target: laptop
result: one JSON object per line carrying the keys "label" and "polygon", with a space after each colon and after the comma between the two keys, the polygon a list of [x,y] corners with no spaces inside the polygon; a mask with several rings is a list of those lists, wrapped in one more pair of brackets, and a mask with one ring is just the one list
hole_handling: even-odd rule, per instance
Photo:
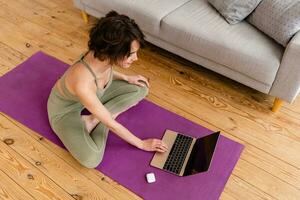
{"label": "laptop", "polygon": [[220,133],[221,132],[215,132],[209,135],[200,138],[196,138],[189,136],[170,130],[166,130],[162,140],[169,146],[168,151],[164,152],[165,153],[156,152],[154,156],[151,161],[150,165],[168,172],[175,174],[179,176],[187,176],[207,171],[209,169],[215,150]]}

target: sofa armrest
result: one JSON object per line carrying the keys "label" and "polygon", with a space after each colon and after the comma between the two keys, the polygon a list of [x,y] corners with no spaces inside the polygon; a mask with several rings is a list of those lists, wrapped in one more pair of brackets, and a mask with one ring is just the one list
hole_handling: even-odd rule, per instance
{"label": "sofa armrest", "polygon": [[280,66],[278,70],[277,74],[270,91],[269,94],[273,96],[277,97],[290,103],[295,99],[300,90],[300,30],[291,40],[287,46],[283,55]]}

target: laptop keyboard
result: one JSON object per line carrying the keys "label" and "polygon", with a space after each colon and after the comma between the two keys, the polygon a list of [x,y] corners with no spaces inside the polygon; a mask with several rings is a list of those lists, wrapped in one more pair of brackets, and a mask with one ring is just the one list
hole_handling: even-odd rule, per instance
{"label": "laptop keyboard", "polygon": [[163,169],[179,174],[183,165],[185,159],[188,152],[190,146],[192,142],[193,138],[184,135],[178,134],[172,147],[169,155],[164,165]]}

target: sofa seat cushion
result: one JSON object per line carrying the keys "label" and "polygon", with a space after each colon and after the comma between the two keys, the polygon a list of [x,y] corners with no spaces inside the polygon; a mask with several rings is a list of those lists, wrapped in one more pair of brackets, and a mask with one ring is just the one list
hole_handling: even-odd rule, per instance
{"label": "sofa seat cushion", "polygon": [[100,0],[102,1],[94,0],[82,0],[81,3],[88,7],[96,10],[101,13],[105,14],[112,10],[115,10],[121,14],[125,14],[134,19],[141,29],[151,34],[157,35],[159,31],[161,19],[174,10],[178,8],[190,0],[172,0],[171,4],[169,0],[142,0],[144,1],[138,0]]}
{"label": "sofa seat cushion", "polygon": [[[229,25],[206,0],[192,0],[165,17],[161,23],[160,38],[190,52],[215,62],[262,83],[271,86],[275,78],[278,68],[280,64],[284,49],[270,38],[245,21],[235,25]],[[218,72],[222,74],[221,68]],[[234,78],[229,76],[229,78]]]}

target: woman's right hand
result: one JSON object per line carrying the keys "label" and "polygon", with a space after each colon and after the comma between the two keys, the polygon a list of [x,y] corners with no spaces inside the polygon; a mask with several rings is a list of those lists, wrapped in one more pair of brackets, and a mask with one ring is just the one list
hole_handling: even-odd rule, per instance
{"label": "woman's right hand", "polygon": [[152,139],[152,138],[150,139],[146,139],[141,142],[143,142],[143,146],[142,149],[146,151],[153,151],[162,152],[166,152],[168,149],[167,145],[161,140],[157,139]]}

